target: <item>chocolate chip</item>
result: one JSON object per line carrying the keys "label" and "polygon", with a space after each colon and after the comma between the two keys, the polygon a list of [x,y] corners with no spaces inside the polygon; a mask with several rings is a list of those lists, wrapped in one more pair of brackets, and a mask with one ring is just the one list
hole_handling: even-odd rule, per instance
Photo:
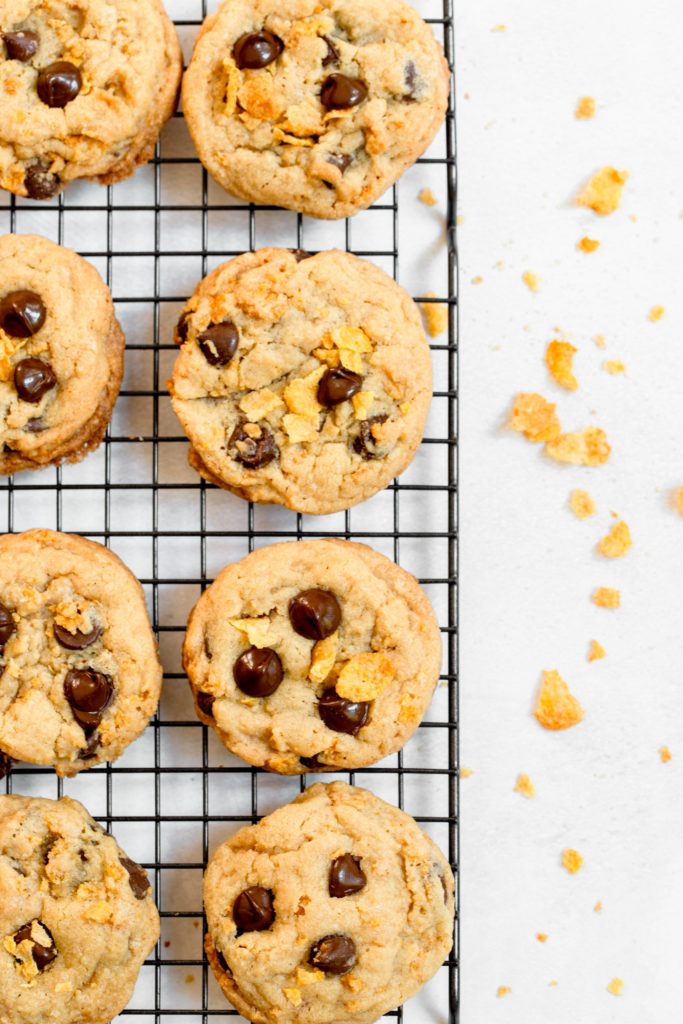
{"label": "chocolate chip", "polygon": [[61,182],[58,176],[52,173],[49,168],[39,162],[28,167],[25,175],[24,184],[29,198],[36,200],[47,200],[52,198],[61,190]]}
{"label": "chocolate chip", "polygon": [[236,899],[233,906],[233,917],[238,930],[242,932],[262,931],[268,929],[276,918],[273,906],[273,892],[259,886],[252,886],[241,892]]}
{"label": "chocolate chip", "polygon": [[322,62],[322,67],[327,67],[340,62],[340,56],[339,52],[332,41],[328,36],[323,36],[322,38],[327,45],[327,53]]}
{"label": "chocolate chip", "polygon": [[59,645],[68,650],[75,651],[80,651],[95,643],[100,637],[103,631],[102,627],[96,626],[87,633],[77,631],[73,634],[63,627],[55,624],[53,628],[54,635]]}
{"label": "chocolate chip", "polygon": [[328,766],[321,762],[317,754],[312,757],[308,757],[300,756],[299,759],[302,764],[310,771],[323,770],[328,767]]}
{"label": "chocolate chip", "polygon": [[239,657],[233,666],[233,673],[236,684],[241,691],[252,697],[267,697],[274,693],[280,685],[284,675],[281,661],[276,652],[268,648],[260,649],[253,646]]}
{"label": "chocolate chip", "polygon": [[225,321],[218,324],[212,324],[197,337],[199,347],[208,363],[213,366],[225,366],[231,362],[237,350],[239,342],[239,333],[232,321]]}
{"label": "chocolate chip", "polygon": [[114,690],[113,682],[110,677],[91,668],[82,670],[74,669],[68,672],[64,682],[64,691],[65,697],[71,708],[74,716],[81,726],[89,730],[95,729],[100,725],[104,711],[109,707],[113,700]]}
{"label": "chocolate chip", "polygon": [[119,856],[119,861],[128,873],[130,887],[136,899],[143,900],[150,889],[151,885],[144,869],[137,863],[124,856]]}
{"label": "chocolate chip", "polygon": [[259,426],[259,436],[255,438],[250,437],[244,429],[244,423],[240,423],[235,428],[228,442],[228,452],[232,458],[251,469],[260,469],[267,465],[279,456],[279,450],[271,433],[263,426]]}
{"label": "chocolate chip", "polygon": [[0,603],[0,647],[4,647],[15,631],[16,625],[12,613],[4,604]]}
{"label": "chocolate chip", "polygon": [[233,54],[238,69],[261,69],[272,63],[278,58],[285,48],[283,41],[278,36],[267,30],[241,36],[234,45]]}
{"label": "chocolate chip", "polygon": [[8,59],[22,62],[26,62],[37,53],[39,43],[39,37],[35,32],[29,31],[19,31],[15,32],[6,32],[1,35],[5,43]]}
{"label": "chocolate chip", "polygon": [[14,383],[20,399],[32,404],[36,404],[40,402],[46,393],[56,387],[57,379],[52,368],[49,364],[34,358],[26,358],[17,363],[14,370]]}
{"label": "chocolate chip", "polygon": [[404,102],[411,103],[416,102],[417,68],[413,61],[409,60],[405,65],[404,78],[407,93],[403,96]]}
{"label": "chocolate chip", "polygon": [[368,98],[368,90],[364,82],[358,79],[353,79],[341,74],[336,73],[329,76],[322,85],[321,94],[321,102],[327,110],[350,108],[358,105]]}
{"label": "chocolate chip", "polygon": [[318,708],[321,719],[328,728],[334,731],[355,736],[368,721],[370,704],[366,702],[354,702],[339,696],[334,688],[328,688],[319,699]]}
{"label": "chocolate chip", "polygon": [[197,704],[200,711],[208,717],[213,717],[213,708],[216,698],[211,694],[200,691],[199,690],[196,695]]}
{"label": "chocolate chip", "polygon": [[73,64],[67,61],[58,61],[49,65],[40,72],[37,83],[38,94],[43,103],[52,108],[63,108],[77,97],[82,87],[82,78],[80,70]]}
{"label": "chocolate chip", "polygon": [[[56,958],[58,954],[54,944],[54,940],[50,931],[41,921],[35,919],[25,925],[16,932],[13,937],[14,941],[17,946],[22,942],[28,940],[32,943],[31,954],[36,966],[41,972],[47,968]],[[31,936],[32,928],[34,923],[40,926],[46,933],[49,937],[51,943],[48,947],[34,941]]]}
{"label": "chocolate chip", "polygon": [[33,418],[27,421],[25,428],[29,433],[39,433],[45,431],[48,427],[44,420],[40,418]]}
{"label": "chocolate chip", "polygon": [[100,742],[100,738],[97,730],[91,727],[84,727],[87,739],[85,747],[81,748],[78,753],[79,760],[92,760],[97,757],[97,752]]}
{"label": "chocolate chip", "polygon": [[372,425],[384,423],[389,418],[385,415],[380,415],[367,420],[361,421],[358,435],[354,440],[353,446],[356,453],[360,455],[366,461],[383,457],[383,453],[378,448],[377,442],[372,433]]}
{"label": "chocolate chip", "polygon": [[340,898],[355,894],[363,889],[367,883],[367,878],[360,865],[360,860],[350,854],[344,854],[334,860],[331,866],[329,878],[329,892],[331,897]]}
{"label": "chocolate chip", "polygon": [[327,158],[327,162],[340,170],[343,174],[348,167],[353,161],[353,155],[345,154],[330,154]]}
{"label": "chocolate chip", "polygon": [[0,751],[0,780],[8,776],[14,762],[11,757],[2,751]]}
{"label": "chocolate chip", "polygon": [[232,973],[222,952],[214,947],[216,957],[222,970],[232,976]]}
{"label": "chocolate chip", "polygon": [[191,313],[184,311],[181,315],[178,321],[176,329],[176,337],[178,342],[183,343],[187,340],[188,336],[189,324]]}
{"label": "chocolate chip", "polygon": [[6,295],[0,302],[0,326],[5,333],[13,337],[25,339],[35,335],[45,323],[46,315],[46,308],[40,296],[35,292],[28,290],[19,290]]}
{"label": "chocolate chip", "polygon": [[341,609],[335,595],[330,592],[317,588],[313,588],[300,593],[289,602],[289,616],[291,624],[296,633],[308,639],[318,641],[326,638],[336,631],[341,621]]}
{"label": "chocolate chip", "polygon": [[312,253],[299,249],[291,249],[290,251],[294,257],[297,263],[301,262],[312,257]]}
{"label": "chocolate chip", "polygon": [[318,401],[324,406],[330,408],[349,400],[362,389],[363,378],[359,375],[342,367],[328,368],[319,382],[317,393]]}
{"label": "chocolate chip", "polygon": [[355,964],[357,955],[354,941],[348,936],[341,934],[333,934],[322,938],[312,946],[309,956],[309,963],[314,967],[328,974],[343,975],[349,972]]}

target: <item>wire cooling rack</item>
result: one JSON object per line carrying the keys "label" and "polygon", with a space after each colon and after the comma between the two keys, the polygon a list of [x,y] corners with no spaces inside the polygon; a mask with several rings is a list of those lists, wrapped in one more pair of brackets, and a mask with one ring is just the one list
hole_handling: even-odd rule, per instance
{"label": "wire cooling rack", "polygon": [[[228,753],[196,718],[179,659],[189,609],[222,566],[256,548],[280,540],[327,536],[360,539],[384,553],[418,576],[437,611],[445,642],[444,673],[425,721],[403,751],[373,767],[342,776],[411,812],[447,854],[456,872],[458,859],[457,724],[457,256],[455,242],[455,120],[452,100],[446,124],[426,156],[371,209],[346,222],[322,223],[271,207],[254,207],[234,199],[215,186],[197,160],[180,114],[166,127],[154,160],[128,181],[106,188],[80,182],[47,205],[3,195],[0,201],[0,230],[41,234],[77,250],[98,268],[112,289],[127,340],[125,381],[105,443],[81,464],[19,475],[1,481],[0,530],[13,532],[41,526],[83,534],[113,548],[139,577],[145,588],[166,672],[162,706],[147,732],[113,765],[95,767],[73,780],[58,780],[50,770],[18,765],[4,784],[9,792],[46,796],[74,795],[115,835],[127,853],[149,869],[162,919],[161,941],[143,968],[133,999],[122,1016],[129,1022],[193,1024],[237,1019],[216,985],[203,957],[202,873],[210,853],[233,832],[295,797],[307,785],[340,775],[281,778],[253,769]],[[254,506],[202,482],[186,464],[187,443],[172,412],[165,384],[175,357],[171,328],[200,277],[228,258],[268,244],[316,251],[335,246],[372,260],[395,277],[419,300],[449,303],[449,330],[432,344],[436,391],[424,441],[409,471],[385,491],[348,512],[326,517],[304,516],[271,506]],[[413,1001],[387,1016],[409,1024],[456,1024],[458,997],[458,934],[453,951],[435,979]],[[217,6],[216,0],[166,0],[167,9],[177,24],[187,57],[202,18]],[[453,0],[416,0],[415,5],[442,40],[450,64],[453,59]],[[440,201],[432,210],[416,202],[419,190],[429,186]]]}

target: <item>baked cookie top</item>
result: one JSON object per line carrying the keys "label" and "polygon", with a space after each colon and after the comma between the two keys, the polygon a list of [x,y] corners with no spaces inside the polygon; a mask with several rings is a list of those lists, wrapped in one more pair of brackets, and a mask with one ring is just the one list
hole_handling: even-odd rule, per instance
{"label": "baked cookie top", "polygon": [[229,0],[207,19],[199,35],[183,86],[183,104],[188,125],[202,162],[225,189],[251,201],[274,204],[324,218],[342,218],[370,205],[425,151],[443,121],[448,103],[449,71],[441,49],[432,32],[414,9],[402,0],[292,0],[284,5],[278,0]]}
{"label": "baked cookie top", "polygon": [[208,479],[253,501],[278,503],[301,512],[324,514],[348,508],[383,488],[409,464],[421,439],[431,398],[431,358],[418,310],[408,294],[375,265],[335,249],[312,256],[287,250],[265,249],[239,256],[213,271],[201,282],[182,314],[175,337],[183,344],[169,384],[175,411],[192,444],[190,462]]}
{"label": "baked cookie top", "polygon": [[205,874],[204,896],[208,925],[206,948],[210,963],[227,998],[249,1020],[263,1024],[370,1024],[411,996],[436,972],[453,945],[454,881],[450,867],[439,849],[410,816],[363,789],[336,782],[314,785],[294,801],[250,827],[244,828],[215,852]]}
{"label": "baked cookie top", "polygon": [[161,0],[0,0],[0,186],[17,194],[37,199],[51,199],[72,179],[89,177],[111,182],[132,173],[136,165],[150,158],[161,126],[173,111],[182,69],[182,54],[173,24],[165,13]]}
{"label": "baked cookie top", "polygon": [[99,762],[117,758],[126,746],[143,732],[159,701],[162,672],[141,586],[116,555],[94,541],[46,530],[33,530],[26,533],[0,536],[0,749],[16,759],[55,767],[59,775],[72,775]]}
{"label": "baked cookie top", "polygon": [[50,800],[0,794],[0,1020],[14,1024],[42,1024],[46,1022],[106,1024],[128,1003],[141,965],[159,936],[159,917],[145,871],[127,858],[112,836],[106,834],[80,803],[68,798]]}
{"label": "baked cookie top", "polygon": [[6,473],[80,455],[82,447],[88,448],[94,430],[99,441],[108,421],[122,379],[125,340],[117,322],[109,289],[93,266],[73,252],[37,235],[7,235],[0,237],[0,472]]}
{"label": "baked cookie top", "polygon": [[426,710],[438,679],[442,655],[439,627],[427,597],[412,576],[367,546],[341,540],[314,540],[269,546],[224,569],[202,596],[191,614],[184,645],[184,664],[192,686],[199,716],[215,729],[228,748],[248,762],[286,775],[320,769],[352,769],[368,765],[398,750],[415,730]]}

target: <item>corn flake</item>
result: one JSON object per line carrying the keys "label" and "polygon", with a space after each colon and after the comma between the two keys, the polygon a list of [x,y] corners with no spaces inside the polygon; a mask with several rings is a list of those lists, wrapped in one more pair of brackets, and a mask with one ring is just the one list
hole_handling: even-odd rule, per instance
{"label": "corn flake", "polygon": [[325,367],[319,367],[302,378],[298,378],[290,382],[284,390],[283,394],[284,400],[290,412],[311,419],[317,416],[322,409],[322,405],[317,398],[317,392],[320,381],[325,372]]}
{"label": "corn flake", "polygon": [[268,647],[270,640],[271,619],[266,615],[265,617],[234,619],[228,619],[229,624],[245,635],[249,644],[260,649]]}
{"label": "corn flake", "polygon": [[590,643],[587,659],[590,662],[603,659],[606,655],[606,649],[597,641],[593,639]]}
{"label": "corn flake", "polygon": [[584,235],[577,244],[577,248],[584,253],[589,254],[597,251],[601,244],[599,240],[592,239]]}
{"label": "corn flake", "polygon": [[610,531],[605,537],[601,539],[597,546],[599,553],[608,558],[614,558],[623,557],[628,551],[632,545],[632,540],[630,530],[627,524],[623,521],[619,521],[613,525]]}
{"label": "corn flake", "polygon": [[540,288],[540,278],[534,273],[530,271],[525,271],[522,276],[523,281],[532,292],[538,292]]}
{"label": "corn flake", "polygon": [[341,326],[333,330],[330,336],[335,346],[340,350],[344,349],[360,353],[370,353],[372,350],[372,345],[367,335],[361,328],[346,326]]}
{"label": "corn flake", "polygon": [[546,445],[546,451],[547,455],[557,461],[574,465],[593,466],[602,465],[608,461],[611,451],[605,432],[599,427],[588,427],[580,431],[561,435],[549,441]]}
{"label": "corn flake", "polygon": [[[425,321],[427,330],[430,336],[434,338],[445,332],[448,327],[449,321],[449,314],[448,305],[441,303],[425,302],[420,304]],[[436,298],[436,293],[429,291],[424,294],[426,298],[432,299]]]}
{"label": "corn flake", "polygon": [[575,117],[578,119],[592,119],[595,114],[596,106],[595,99],[590,96],[583,96],[578,100],[575,112]]}
{"label": "corn flake", "polygon": [[652,322],[656,322],[662,319],[663,315],[664,317],[665,310],[664,306],[660,305],[656,305],[651,308],[648,315],[648,319]]}
{"label": "corn flake", "polygon": [[669,763],[672,759],[672,755],[668,747],[669,746],[662,746],[659,750],[660,759],[662,763]]}
{"label": "corn flake", "polygon": [[603,368],[612,375],[617,375],[625,372],[626,366],[621,360],[606,360],[603,364]]}
{"label": "corn flake", "polygon": [[286,414],[283,418],[283,426],[288,436],[289,443],[293,444],[310,442],[315,440],[318,435],[317,425],[309,417],[298,414]]}
{"label": "corn flake", "polygon": [[548,934],[539,932],[536,935],[537,942],[538,941],[542,943],[546,943],[548,939]]}
{"label": "corn flake", "polygon": [[353,701],[371,701],[376,699],[395,678],[395,672],[393,664],[387,656],[380,652],[368,652],[355,655],[344,665],[339,673],[335,688],[340,697]]}
{"label": "corn flake", "polygon": [[368,419],[370,410],[374,401],[375,396],[373,392],[361,391],[351,397],[352,404],[354,411],[354,416],[356,420],[364,420]]}
{"label": "corn flake", "polygon": [[527,799],[533,799],[536,794],[535,786],[533,784],[528,774],[524,773],[519,773],[513,791],[518,793]]}
{"label": "corn flake", "polygon": [[223,69],[226,79],[225,104],[224,113],[226,117],[231,117],[235,112],[237,105],[237,96],[242,80],[242,75],[234,62],[230,57],[223,60]]}
{"label": "corn flake", "polygon": [[621,599],[620,590],[606,587],[599,587],[594,592],[592,596],[592,600],[595,605],[602,608],[612,609],[616,609],[620,607]]}
{"label": "corn flake", "polygon": [[579,852],[570,848],[568,848],[562,851],[562,858],[561,862],[563,867],[571,874],[576,874],[580,870],[585,860]]}
{"label": "corn flake", "polygon": [[497,988],[496,994],[496,998],[502,998],[512,993],[512,989],[508,986],[504,986],[502,985]]}
{"label": "corn flake", "polygon": [[571,511],[581,520],[594,516],[597,510],[595,502],[591,496],[586,490],[576,489],[571,492],[569,503]]}
{"label": "corn flake", "polygon": [[264,388],[258,391],[246,394],[239,403],[239,407],[245,414],[251,422],[255,422],[268,416],[270,413],[283,406],[282,399],[276,394],[268,388]]}
{"label": "corn flake", "polygon": [[577,204],[591,209],[599,215],[604,216],[611,214],[619,207],[621,200],[624,185],[629,176],[628,172],[621,172],[610,166],[605,166],[594,175],[590,179],[577,198]]}
{"label": "corn flake", "polygon": [[574,346],[567,342],[552,340],[547,347],[545,357],[546,364],[551,375],[558,384],[568,390],[577,390],[578,382],[572,370],[574,356],[577,350]]}
{"label": "corn flake", "polygon": [[338,647],[338,632],[334,632],[329,636],[324,639],[317,642],[313,647],[311,663],[308,676],[311,681],[315,683],[322,683],[329,675],[335,663]]}
{"label": "corn flake", "polygon": [[438,201],[434,194],[430,188],[423,188],[418,195],[418,199],[425,205],[432,207],[437,205]]}
{"label": "corn flake", "polygon": [[611,994],[618,997],[622,994],[624,986],[624,981],[616,976],[608,983],[607,987],[607,991]]}
{"label": "corn flake", "polygon": [[360,375],[364,374],[365,370],[363,359],[360,353],[352,350],[342,349],[339,352],[340,364],[346,369]]}
{"label": "corn flake", "polygon": [[295,987],[286,987],[282,989],[285,996],[294,1006],[298,1007],[302,1001],[301,991]]}
{"label": "corn flake", "polygon": [[515,398],[512,414],[509,423],[510,428],[522,434],[532,442],[548,442],[558,437],[561,432],[560,422],[556,414],[556,405],[547,401],[540,395],[536,393],[519,393]]}
{"label": "corn flake", "polygon": [[544,671],[535,709],[533,713],[539,723],[548,730],[562,730],[575,726],[583,720],[584,714],[581,704],[571,693],[567,684],[556,670]]}
{"label": "corn flake", "polygon": [[14,369],[11,360],[16,353],[25,343],[25,339],[16,339],[9,336],[0,328],[0,381],[7,382],[12,375]]}

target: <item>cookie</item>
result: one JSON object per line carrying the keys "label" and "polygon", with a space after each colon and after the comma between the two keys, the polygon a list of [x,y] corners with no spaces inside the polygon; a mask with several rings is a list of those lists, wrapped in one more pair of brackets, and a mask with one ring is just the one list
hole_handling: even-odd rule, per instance
{"label": "cookie", "polygon": [[441,634],[429,601],[413,576],[367,546],[347,541],[323,539],[279,544],[257,550],[239,562],[224,569],[199,600],[190,617],[182,655],[201,720],[215,729],[227,748],[250,763],[285,775],[315,770],[356,769],[373,763],[399,749],[413,733],[426,711],[438,679],[441,659]]}
{"label": "cookie", "polygon": [[122,1010],[131,997],[140,967],[159,937],[159,917],[145,870],[125,856],[113,837],[105,833],[80,803],[67,797],[57,800],[0,795],[0,1020],[12,1024],[106,1024]]}
{"label": "cookie", "polygon": [[321,218],[343,218],[369,206],[427,149],[442,123],[448,105],[449,71],[442,50],[429,27],[404,0],[295,0],[283,5],[280,0],[229,0],[203,23],[183,85],[183,106],[188,126],[202,163],[222,187],[245,200],[285,207]]}
{"label": "cookie", "polygon": [[208,958],[223,992],[238,1011],[255,1024],[371,1024],[416,993],[436,972],[453,945],[454,881],[450,867],[439,849],[410,816],[363,789],[336,782],[314,785],[294,801],[253,825],[242,829],[213,854],[206,872],[203,889],[208,928],[205,944]]}
{"label": "cookie", "polygon": [[418,309],[407,293],[376,266],[349,254],[332,250],[312,256],[291,250],[265,249],[237,257],[215,270],[202,281],[187,304],[176,329],[176,340],[183,344],[169,386],[175,411],[191,443],[190,462],[205,479],[253,501],[278,503],[299,512],[324,514],[346,509],[383,488],[408,466],[421,440],[431,398],[431,358]]}
{"label": "cookie", "polygon": [[182,55],[175,29],[159,0],[4,0],[0,8],[0,186],[18,195],[40,200],[53,198],[72,180],[86,178],[109,184],[127,177],[152,157],[159,132],[175,108],[182,69]]}
{"label": "cookie", "polygon": [[59,775],[70,775],[103,761],[114,761],[145,729],[159,702],[162,672],[141,586],[117,556],[103,546],[80,537],[46,530],[0,536],[0,747],[9,757],[41,765],[53,765]]}
{"label": "cookie", "polygon": [[75,253],[39,236],[6,235],[0,238],[0,474],[11,474],[24,469],[37,469],[66,460],[76,462],[98,446],[104,437],[123,377],[125,339],[115,316],[111,294],[95,268]]}

